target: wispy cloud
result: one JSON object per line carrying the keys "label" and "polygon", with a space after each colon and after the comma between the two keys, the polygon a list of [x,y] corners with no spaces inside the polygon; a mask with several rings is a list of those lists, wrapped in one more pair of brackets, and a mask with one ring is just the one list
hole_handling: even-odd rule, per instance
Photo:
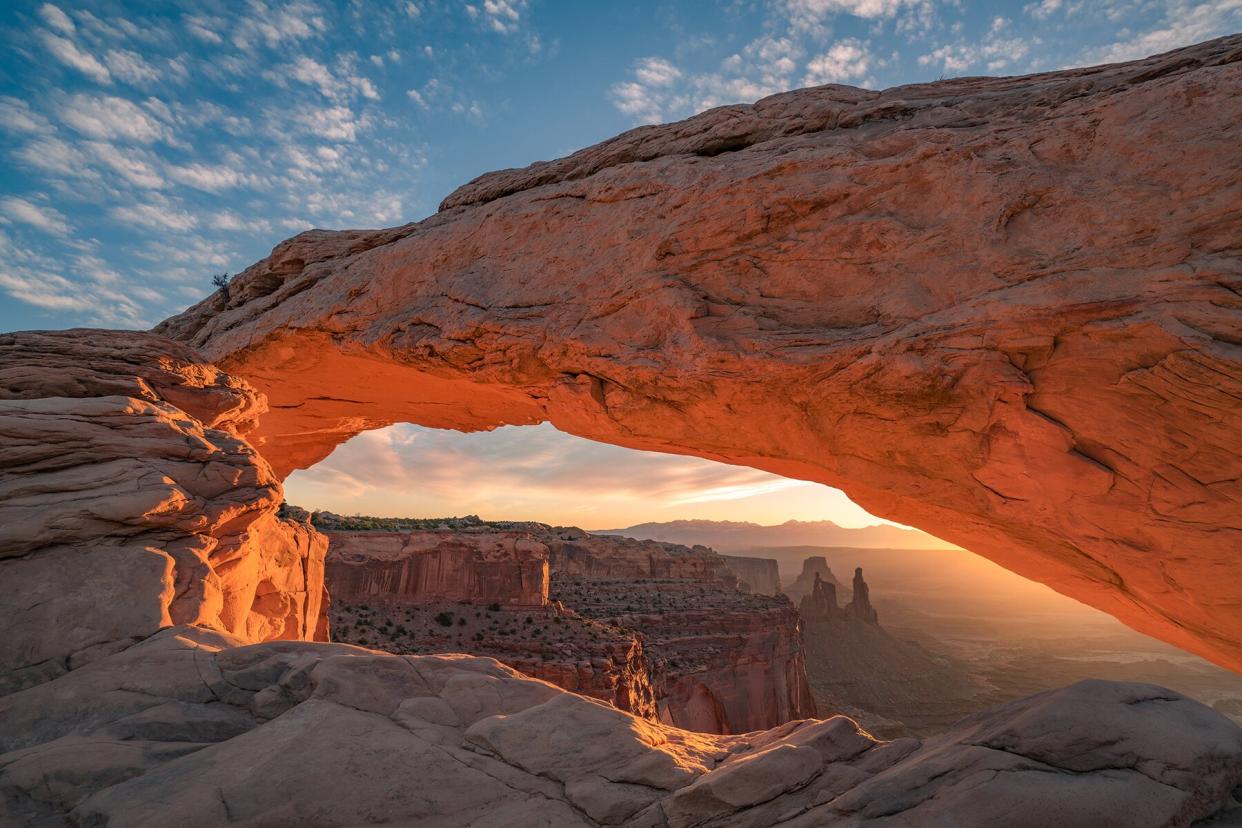
{"label": "wispy cloud", "polygon": [[300,505],[342,512],[422,516],[476,513],[491,518],[533,519],[606,528],[644,520],[704,516],[777,522],[792,518],[837,520],[844,525],[866,525],[878,522],[834,489],[746,468],[695,458],[626,449],[569,436],[546,424],[532,427],[503,427],[491,432],[469,434],[404,425],[363,433],[339,447],[332,455],[309,470],[295,473],[286,483],[286,497]]}
{"label": "wispy cloud", "polygon": [[60,62],[79,71],[100,83],[108,84],[112,82],[111,74],[106,66],[92,54],[81,48],[71,39],[45,31],[41,33],[41,38],[48,51]]}
{"label": "wispy cloud", "polygon": [[13,196],[8,196],[0,199],[0,210],[11,220],[27,224],[49,233],[60,235],[68,235],[73,229],[62,214],[52,207],[35,204],[27,200]]}
{"label": "wispy cloud", "polygon": [[665,56],[646,56],[633,63],[630,77],[611,86],[607,95],[617,109],[639,123],[655,123],[679,118],[723,104],[747,102],[801,86],[834,83],[871,84],[873,72],[887,63],[887,59],[875,53],[867,39],[856,37],[831,37],[831,20],[841,15],[876,21],[874,25],[900,25],[918,15],[934,15],[929,0],[788,0],[770,5],[765,32],[722,59],[713,69],[694,71]]}
{"label": "wispy cloud", "polygon": [[59,114],[61,121],[73,129],[90,137],[102,139],[121,139],[143,143],[150,143],[167,138],[170,134],[169,128],[142,106],[128,99],[116,96],[97,96],[79,93],[72,96],[61,106]]}
{"label": "wispy cloud", "polygon": [[932,51],[919,57],[920,65],[938,67],[947,73],[958,74],[974,68],[994,73],[1019,64],[1041,40],[1037,37],[1027,39],[1017,34],[1008,18],[999,16],[994,18],[985,36],[977,42],[960,41],[940,46]]}

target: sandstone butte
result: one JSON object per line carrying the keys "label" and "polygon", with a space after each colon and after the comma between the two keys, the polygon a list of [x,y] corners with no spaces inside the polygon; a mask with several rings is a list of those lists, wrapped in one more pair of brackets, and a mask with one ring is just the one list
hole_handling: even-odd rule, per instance
{"label": "sandstone butte", "polygon": [[1092,681],[1004,705],[926,741],[877,742],[842,716],[743,736],[704,736],[661,726],[468,656],[396,656],[323,641],[322,535],[277,515],[282,480],[358,432],[400,421],[466,430],[547,421],[570,433],[630,447],[696,455],[838,486],[873,513],[924,529],[1230,668],[1242,670],[1242,313],[1242,35],[1135,62],[1017,78],[961,79],[876,92],[829,85],[711,111],[679,123],[638,129],[558,161],[483,176],[451,195],[433,218],[385,231],[308,232],[283,243],[224,290],[148,333],[80,331],[0,334],[0,822],[43,825],[395,824],[467,825],[1067,824],[1185,825],[1237,804],[1242,732],[1210,709],[1161,688]]}

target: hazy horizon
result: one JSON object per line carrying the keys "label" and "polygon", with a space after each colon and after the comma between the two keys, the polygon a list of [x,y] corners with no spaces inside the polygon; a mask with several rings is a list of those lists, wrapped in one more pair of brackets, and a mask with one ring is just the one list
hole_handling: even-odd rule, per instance
{"label": "hazy horizon", "polygon": [[745,521],[770,526],[792,521],[831,521],[846,529],[880,525],[910,528],[868,513],[835,488],[699,458],[630,449],[571,436],[546,423],[535,426],[505,426],[489,432],[465,433],[404,424],[362,433],[338,447],[330,456],[309,469],[295,472],[285,482],[285,501],[307,509],[386,517],[424,518],[474,514],[489,520],[525,520],[597,530],[622,528],[641,523],[693,519]]}

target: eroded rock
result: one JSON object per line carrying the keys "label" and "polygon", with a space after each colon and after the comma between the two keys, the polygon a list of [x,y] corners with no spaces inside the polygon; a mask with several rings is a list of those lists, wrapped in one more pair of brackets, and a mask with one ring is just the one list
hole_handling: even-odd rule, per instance
{"label": "eroded rock", "polygon": [[774,730],[737,736],[696,734],[654,723],[520,675],[490,659],[461,656],[396,656],[339,644],[279,641],[246,646],[238,637],[199,628],[175,627],[39,686],[0,698],[0,821],[18,824],[114,824],[154,826],[419,824],[441,826],[596,825],[767,826],[786,819],[793,825],[1046,825],[1056,815],[1068,826],[1125,824],[1133,827],[1183,825],[1218,810],[1242,777],[1242,732],[1216,712],[1172,692],[1144,685],[1085,682],[976,715],[939,738],[879,743],[846,718],[790,722]]}
{"label": "eroded rock", "polygon": [[570,433],[629,447],[704,456],[840,487],[870,512],[927,530],[1224,666],[1242,667],[1242,617],[1236,612],[1242,476],[1242,355],[1238,344],[1242,181],[1235,125],[1242,117],[1242,39],[1235,35],[1133,63],[1001,79],[966,78],[876,92],[828,86],[714,110],[680,123],[636,130],[560,161],[485,176],[447,199],[444,211],[421,223],[387,231],[301,234],[237,277],[228,304],[215,297],[158,327],[263,390],[274,404],[253,433],[279,475],[312,464],[357,432],[400,421],[470,430],[547,421]]}
{"label": "eroded rock", "polygon": [[33,684],[120,649],[173,623],[194,623],[237,634],[247,641],[313,637],[320,613],[324,540],[312,527],[276,518],[282,487],[269,466],[241,436],[267,404],[250,385],[206,363],[189,348],[153,334],[83,330],[0,334],[0,584],[0,693]]}

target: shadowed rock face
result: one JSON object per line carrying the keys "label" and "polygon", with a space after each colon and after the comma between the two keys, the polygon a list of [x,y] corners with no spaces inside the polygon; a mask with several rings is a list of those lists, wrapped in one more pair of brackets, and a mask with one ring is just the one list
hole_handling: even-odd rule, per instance
{"label": "shadowed rock face", "polygon": [[318,638],[326,539],[308,525],[277,518],[281,486],[268,465],[241,436],[266,404],[250,385],[206,363],[189,348],[153,334],[77,330],[0,335],[0,630],[0,694],[36,683],[115,652],[173,623],[198,624],[231,633],[246,641]]}
{"label": "shadowed rock face", "polygon": [[654,723],[521,675],[489,659],[464,656],[396,656],[341,644],[282,642],[248,645],[225,634],[177,626],[42,686],[0,698],[0,823],[19,825],[227,826],[294,825],[577,826],[837,826],[951,825],[1184,826],[1217,810],[1242,775],[1242,732],[1204,705],[1150,685],[1087,682],[1032,697],[965,720],[940,737],[877,742],[845,717],[791,722],[775,730],[734,736],[697,734]]}
{"label": "shadowed rock face", "polygon": [[829,85],[711,111],[681,123],[638,129],[559,161],[484,176],[450,196],[439,215],[390,231],[304,232],[240,275],[229,290],[158,326],[264,391],[272,403],[253,436],[279,475],[308,466],[360,431],[402,421],[469,430],[547,421],[570,433],[630,447],[697,455],[838,486],[871,512],[925,529],[1118,617],[1136,628],[1237,669],[1242,668],[1242,614],[1238,613],[1242,456],[1242,298],[1242,154],[1235,125],[1242,119],[1242,36],[1233,36],[1139,62],[1017,78],[956,80],[873,92]]}

